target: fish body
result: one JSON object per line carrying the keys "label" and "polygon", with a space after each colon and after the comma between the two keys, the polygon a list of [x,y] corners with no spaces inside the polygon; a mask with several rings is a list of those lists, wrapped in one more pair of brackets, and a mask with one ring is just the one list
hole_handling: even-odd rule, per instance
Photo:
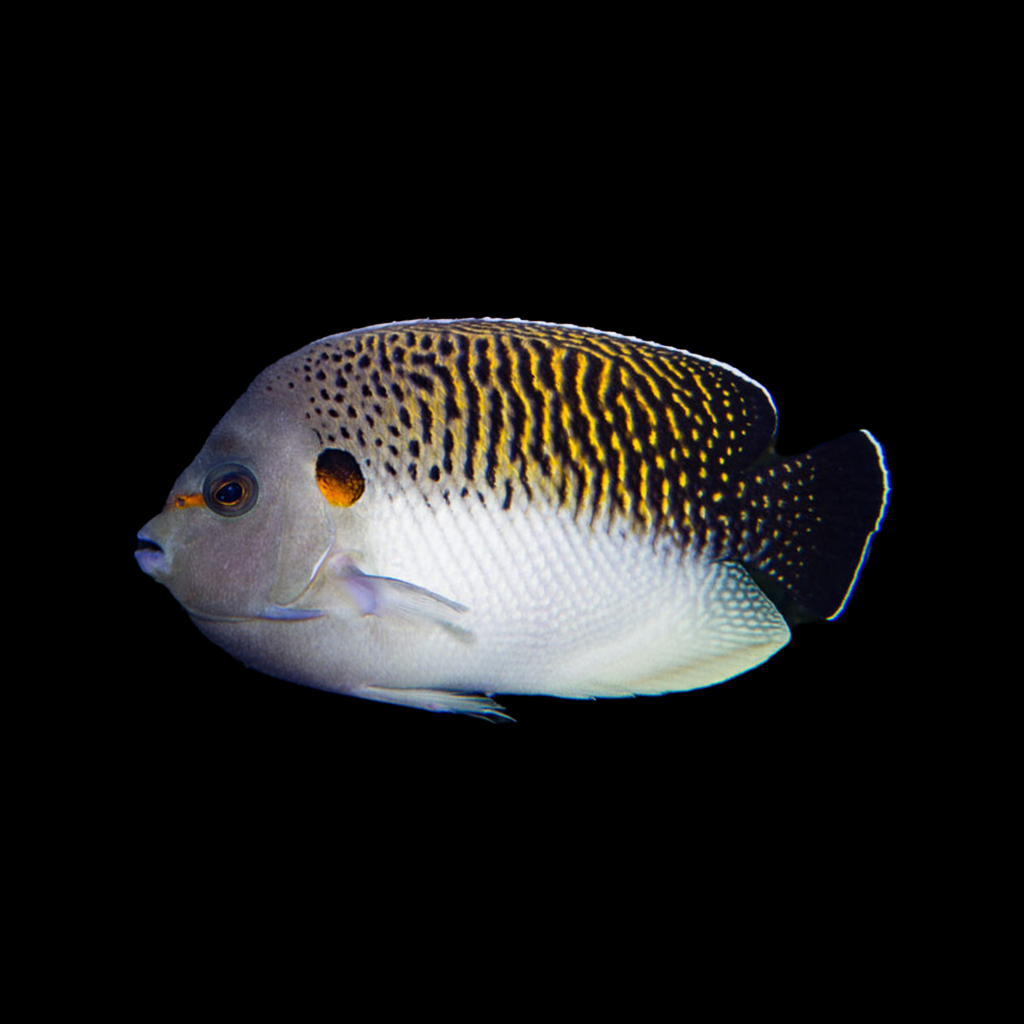
{"label": "fish body", "polygon": [[789,642],[789,622],[838,616],[850,597],[888,503],[889,482],[881,445],[865,430],[790,459],[775,455],[776,408],[766,388],[721,362],[639,340],[580,328],[511,320],[425,320],[372,327],[324,338],[269,366],[230,410],[173,488],[163,511],[140,531],[137,557],[143,570],[168,586],[204,634],[250,667],[296,683],[432,710],[498,715],[492,693],[545,694],[574,698],[665,693],[718,683],[757,666]]}

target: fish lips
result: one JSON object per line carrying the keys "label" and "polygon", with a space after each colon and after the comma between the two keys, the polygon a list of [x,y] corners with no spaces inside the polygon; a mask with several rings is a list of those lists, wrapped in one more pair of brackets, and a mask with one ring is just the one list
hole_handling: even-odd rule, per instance
{"label": "fish lips", "polygon": [[170,558],[161,545],[141,531],[137,536],[139,545],[135,553],[135,557],[141,569],[150,576],[157,579],[168,574],[171,567]]}

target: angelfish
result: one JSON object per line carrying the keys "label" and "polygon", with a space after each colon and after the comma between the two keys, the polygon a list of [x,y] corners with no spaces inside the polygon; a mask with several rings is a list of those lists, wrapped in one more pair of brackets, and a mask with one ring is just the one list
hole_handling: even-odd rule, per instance
{"label": "angelfish", "polygon": [[204,634],[246,665],[275,677],[359,697],[441,711],[500,716],[493,694],[542,694],[573,698],[658,694],[716,684],[760,665],[788,642],[791,622],[838,616],[847,605],[888,504],[889,477],[881,445],[864,429],[792,458],[775,454],[776,408],[766,388],[724,363],[681,350],[583,328],[521,321],[480,319],[401,322],[333,335],[308,345],[267,368],[223,418],[173,488],[163,510],[141,530],[136,558],[144,571],[168,587]]}

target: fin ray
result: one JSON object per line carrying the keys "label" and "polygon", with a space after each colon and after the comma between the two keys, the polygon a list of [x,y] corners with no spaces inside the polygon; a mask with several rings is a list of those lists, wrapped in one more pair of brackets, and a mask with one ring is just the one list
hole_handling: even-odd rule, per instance
{"label": "fin ray", "polygon": [[377,701],[412,707],[435,712],[464,714],[490,721],[515,721],[502,707],[486,695],[426,689],[406,689],[370,686],[363,686],[352,691],[353,695]]}

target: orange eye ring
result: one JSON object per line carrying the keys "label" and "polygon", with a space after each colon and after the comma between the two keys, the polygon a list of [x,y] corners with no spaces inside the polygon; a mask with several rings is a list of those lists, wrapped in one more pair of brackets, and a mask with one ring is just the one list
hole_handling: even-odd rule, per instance
{"label": "orange eye ring", "polygon": [[255,475],[246,467],[236,464],[228,464],[217,467],[208,474],[203,489],[203,499],[207,507],[219,515],[226,517],[238,517],[250,511],[257,504],[259,489]]}

